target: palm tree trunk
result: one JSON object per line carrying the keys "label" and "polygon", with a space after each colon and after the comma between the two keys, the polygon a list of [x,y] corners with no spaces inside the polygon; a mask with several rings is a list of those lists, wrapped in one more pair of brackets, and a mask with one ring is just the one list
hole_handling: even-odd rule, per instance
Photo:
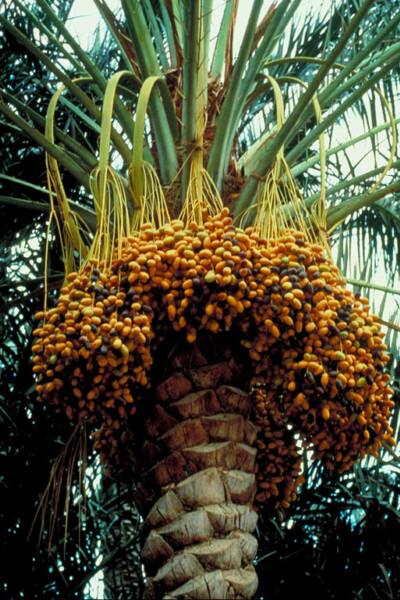
{"label": "palm tree trunk", "polygon": [[145,440],[138,458],[141,464],[140,503],[145,517],[142,556],[149,578],[147,598],[206,598],[252,598],[256,592],[258,580],[252,563],[257,551],[257,541],[253,534],[257,521],[257,514],[252,505],[256,489],[256,428],[252,421],[252,402],[248,394],[234,385],[239,375],[236,365],[231,360],[215,364],[177,370],[158,386],[155,400],[144,423]]}

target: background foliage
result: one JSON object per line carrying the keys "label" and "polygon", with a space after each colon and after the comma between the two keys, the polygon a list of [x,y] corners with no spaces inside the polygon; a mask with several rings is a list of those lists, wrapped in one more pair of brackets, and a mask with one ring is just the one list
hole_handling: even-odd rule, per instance
{"label": "background foliage", "polygon": [[[2,315],[0,330],[0,552],[0,589],[6,598],[76,598],[92,596],[88,584],[95,572],[103,573],[109,595],[122,578],[125,591],[135,589],[140,598],[143,583],[137,549],[139,518],[134,508],[134,482],[125,478],[103,479],[101,467],[92,455],[86,482],[86,512],[79,523],[78,512],[71,509],[68,533],[64,546],[63,520],[60,516],[49,554],[45,543],[37,547],[38,528],[28,537],[41,494],[48,483],[52,463],[73,431],[69,422],[35,401],[30,361],[31,332],[34,313],[41,308],[43,299],[43,253],[48,213],[44,153],[12,123],[4,118],[0,119],[1,172],[0,177],[0,308]],[[262,515],[259,531],[261,541],[258,562],[260,597],[286,599],[301,590],[310,598],[395,599],[400,588],[399,556],[400,525],[398,464],[389,450],[377,461],[367,461],[339,479],[326,474],[318,464],[305,466],[306,482],[289,515]],[[400,216],[398,189],[392,194],[350,217],[333,237],[340,267],[350,277],[368,281],[383,264],[390,286],[398,283]],[[0,95],[7,101],[41,132],[46,108],[58,78],[5,28],[0,31]],[[276,49],[277,57],[289,52],[302,57],[327,52],[339,35],[342,27],[358,9],[358,1],[337,2],[331,16],[306,15],[301,23],[295,21]],[[65,57],[49,35],[59,36],[56,25],[43,9],[43,2],[22,3],[16,0],[0,8],[0,14],[32,40],[72,77],[77,67]],[[354,157],[345,150],[329,163],[331,205],[364,193],[380,166],[359,178]],[[97,136],[84,109],[78,116],[65,102],[56,115],[59,131],[73,132],[73,138],[95,154]],[[342,62],[347,60],[372,38],[377,20],[384,24],[399,17],[400,5],[380,0],[372,8]],[[240,128],[241,153],[246,150],[272,118],[273,108],[271,93],[267,91],[255,102],[248,120]],[[123,66],[123,57],[113,35],[95,36],[89,55],[106,77]],[[382,78],[382,90],[394,106],[399,105],[398,67]],[[49,281],[55,291],[61,280],[59,253],[55,237],[52,246]],[[68,194],[85,207],[86,201],[82,188],[66,170],[62,177]],[[398,400],[400,369],[396,361],[397,331],[391,328],[388,340],[393,356],[392,371]],[[398,307],[395,296],[382,293],[374,309],[385,310],[385,319],[390,319]],[[371,96],[369,105],[360,104],[358,114],[374,128],[379,105]],[[313,174],[298,174],[310,198],[318,192],[318,170]],[[61,22],[67,21],[72,1],[51,3]],[[308,79],[310,66],[299,63],[291,75]],[[290,153],[305,134],[299,133],[286,150]],[[342,126],[351,128],[351,122],[344,119]],[[277,65],[274,76],[279,76],[282,66]],[[160,10],[157,2],[151,3],[155,11]],[[397,182],[395,172],[388,184]],[[397,428],[398,410],[393,419]],[[79,503],[78,489],[74,499]]]}

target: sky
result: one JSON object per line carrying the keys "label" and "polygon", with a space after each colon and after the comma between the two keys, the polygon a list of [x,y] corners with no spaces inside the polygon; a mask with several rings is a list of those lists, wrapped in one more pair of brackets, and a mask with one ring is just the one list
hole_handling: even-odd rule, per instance
{"label": "sky", "polygon": [[[75,0],[70,15],[68,27],[78,38],[83,47],[88,47],[96,26],[99,22],[99,15],[93,0]],[[237,24],[236,46],[240,43],[240,39],[247,21],[247,18],[250,12],[252,3],[248,0],[239,0],[239,6]],[[297,11],[298,17],[307,13],[309,9],[316,10],[329,10],[334,3],[334,0],[302,0],[301,4]],[[222,16],[225,0],[214,0],[213,7],[213,11],[214,15],[213,20],[217,25]],[[106,0],[107,6],[114,11],[121,8],[121,0]],[[261,11],[263,15],[266,9],[272,4],[272,0],[264,0],[264,9]],[[100,27],[104,28],[103,23]]]}

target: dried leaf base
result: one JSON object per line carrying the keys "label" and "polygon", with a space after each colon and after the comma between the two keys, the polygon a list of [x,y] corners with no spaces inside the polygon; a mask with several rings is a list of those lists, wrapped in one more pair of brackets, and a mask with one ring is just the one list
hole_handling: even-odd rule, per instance
{"label": "dried leaf base", "polygon": [[256,451],[254,447],[257,431],[251,419],[252,404],[248,394],[230,384],[235,380],[235,366],[232,361],[175,372],[157,388],[157,401],[144,425],[147,437],[142,449],[142,481],[140,487],[144,505],[153,503],[145,520],[145,533],[142,556],[149,578],[147,598],[180,599],[186,598],[219,599],[251,599],[256,592],[258,580],[252,563],[257,551],[257,541],[253,534],[257,521],[257,514],[252,506],[256,488],[255,469]]}

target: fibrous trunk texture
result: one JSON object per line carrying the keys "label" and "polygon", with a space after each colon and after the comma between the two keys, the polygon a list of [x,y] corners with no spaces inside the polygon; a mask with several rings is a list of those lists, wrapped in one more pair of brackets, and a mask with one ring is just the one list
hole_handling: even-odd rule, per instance
{"label": "fibrous trunk texture", "polygon": [[142,556],[149,578],[147,597],[169,599],[184,598],[223,599],[252,598],[256,592],[258,579],[252,563],[257,551],[257,541],[253,534],[258,519],[252,504],[256,489],[255,469],[256,451],[254,447],[257,431],[252,421],[252,404],[249,395],[232,384],[235,380],[235,365],[230,361],[221,363],[175,372],[158,387],[156,401],[144,425],[147,439],[142,448],[142,473],[140,491],[146,513]]}

